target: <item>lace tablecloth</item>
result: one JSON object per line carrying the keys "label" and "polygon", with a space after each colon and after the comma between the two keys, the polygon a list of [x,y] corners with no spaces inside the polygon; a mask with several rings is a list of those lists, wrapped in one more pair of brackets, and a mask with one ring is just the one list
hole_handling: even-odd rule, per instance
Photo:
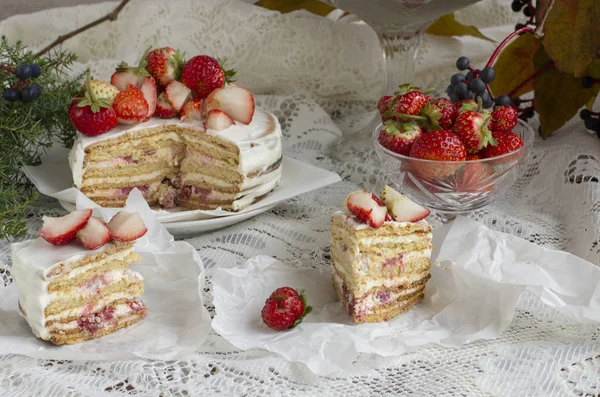
{"label": "lace tablecloth", "polygon": [[[237,265],[253,255],[268,254],[294,266],[329,267],[329,215],[339,207],[346,194],[359,186],[377,191],[386,182],[369,147],[357,152],[355,162],[335,163],[325,155],[326,146],[342,134],[355,130],[369,120],[369,103],[377,98],[382,75],[376,35],[365,25],[336,23],[301,12],[282,16],[245,3],[215,0],[137,1],[130,3],[114,24],[105,24],[66,43],[80,58],[79,70],[90,66],[96,76],[107,79],[117,60],[133,61],[148,45],[179,47],[190,55],[205,53],[229,58],[229,65],[239,70],[239,82],[256,92],[259,104],[277,115],[282,124],[285,154],[340,173],[344,182],[292,199],[265,214],[226,229],[187,239],[200,252],[208,275],[204,298],[212,314],[210,276],[216,267]],[[184,360],[166,362],[142,360],[120,361],[52,361],[13,355],[0,357],[0,396],[194,396],[198,395],[357,396],[373,395],[456,396],[600,396],[600,327],[571,323],[530,295],[524,294],[510,328],[498,340],[474,342],[456,350],[437,346],[421,347],[397,357],[360,356],[346,377],[318,377],[301,364],[291,363],[267,351],[239,351],[213,332],[199,352]],[[494,229],[510,233],[541,245],[568,251],[597,264],[600,260],[600,141],[586,131],[579,120],[573,120],[549,140],[536,139],[532,155],[514,186],[503,198],[468,216]],[[115,2],[14,17],[0,24],[0,33],[39,49],[56,37],[114,8]],[[472,38],[459,39],[427,36],[418,57],[417,83],[444,90],[457,55],[464,54],[479,64],[489,56],[493,44]],[[482,27],[487,35],[497,39],[507,35],[518,17],[505,2],[486,0],[458,13],[459,20]],[[31,210],[30,236],[37,235],[43,214],[57,215],[64,213],[55,200],[42,197]],[[11,281],[9,244],[0,242],[0,290]]]}

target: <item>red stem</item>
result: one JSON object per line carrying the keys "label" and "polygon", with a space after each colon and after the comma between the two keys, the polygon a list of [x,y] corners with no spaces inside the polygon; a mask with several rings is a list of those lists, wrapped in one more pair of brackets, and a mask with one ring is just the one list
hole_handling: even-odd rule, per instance
{"label": "red stem", "polygon": [[543,67],[538,70],[531,75],[513,89],[507,96],[511,97],[516,94],[517,91],[527,84],[527,83],[546,71],[554,67],[554,63],[555,62],[551,61]]}
{"label": "red stem", "polygon": [[495,50],[493,54],[492,54],[485,67],[491,67],[502,49],[512,38],[526,32],[532,32],[535,30],[532,28],[527,26],[515,31],[505,38],[498,46]]}
{"label": "red stem", "polygon": [[15,73],[15,69],[11,67],[8,65],[0,63],[0,69],[2,69],[10,73]]}

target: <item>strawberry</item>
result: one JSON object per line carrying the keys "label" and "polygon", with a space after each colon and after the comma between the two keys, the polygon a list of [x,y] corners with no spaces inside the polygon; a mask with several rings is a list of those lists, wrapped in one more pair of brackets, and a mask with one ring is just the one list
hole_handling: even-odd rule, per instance
{"label": "strawberry", "polygon": [[459,101],[455,106],[459,114],[466,111],[473,110],[477,110],[478,106],[477,102],[473,99],[464,99],[466,100]]}
{"label": "strawberry", "polygon": [[207,55],[201,55],[194,57],[187,62],[183,68],[181,74],[181,80],[187,87],[193,91],[196,98],[206,98],[213,90],[223,87],[225,83],[230,83],[234,82],[235,70],[225,70],[217,60]]}
{"label": "strawberry", "polygon": [[85,210],[78,210],[74,211],[69,214],[62,217],[50,217],[46,216],[42,217],[43,225],[39,235],[48,242],[54,245],[63,245],[67,244],[75,238],[77,232],[83,228],[91,217],[92,213],[92,209],[87,209]]}
{"label": "strawberry", "polygon": [[92,250],[96,249],[106,244],[110,239],[110,230],[104,221],[96,217],[90,217],[85,226],[76,233],[77,238],[85,248]]}
{"label": "strawberry", "polygon": [[380,228],[386,220],[387,216],[387,207],[375,196],[371,193],[363,190],[359,190],[353,192],[348,195],[344,202],[344,208],[346,213],[353,215],[362,222],[374,228]]}
{"label": "strawberry", "polygon": [[[410,120],[412,116],[416,116],[427,101],[427,97],[422,93],[418,87],[411,86],[410,84],[404,84],[399,87],[399,91],[395,92],[391,100],[388,101],[388,108],[384,113],[382,117],[384,121],[391,119],[392,120]],[[382,101],[381,103],[382,107],[384,104]]]}
{"label": "strawberry", "polygon": [[418,204],[411,200],[406,196],[398,192],[389,186],[386,185],[381,193],[381,197],[393,219],[398,222],[417,222],[429,216],[430,212],[428,209]]}
{"label": "strawberry", "polygon": [[183,63],[183,54],[176,50],[170,47],[165,47],[152,50],[145,57],[146,64],[145,68],[161,87],[166,87],[172,80],[177,80],[181,72],[181,67]]}
{"label": "strawberry", "polygon": [[[95,80],[91,79],[89,83],[90,88],[91,92],[95,95],[96,98],[105,98],[113,100],[120,91],[113,85],[107,82],[99,80]],[[86,81],[83,86],[84,90],[87,90],[88,82]]]}
{"label": "strawberry", "polygon": [[520,136],[513,132],[507,132],[493,131],[493,137],[497,140],[497,145],[493,146],[489,146],[482,150],[482,154],[485,158],[489,158],[503,155],[514,151],[523,146],[524,144]]}
{"label": "strawberry", "polygon": [[518,121],[518,112],[516,108],[512,106],[497,106],[491,113],[493,123],[493,127],[490,127],[495,131],[506,132],[511,131],[516,125]]}
{"label": "strawberry", "polygon": [[121,242],[128,242],[136,240],[146,234],[147,228],[142,219],[138,213],[131,213],[122,211],[115,214],[108,224],[112,239]]}
{"label": "strawberry", "polygon": [[476,152],[478,153],[468,153],[466,159],[467,160],[478,160],[483,158],[480,152]]}
{"label": "strawberry", "polygon": [[128,85],[126,89],[118,94],[113,103],[113,108],[116,114],[119,123],[126,124],[132,124],[141,122],[146,120],[149,110],[149,106],[142,92],[138,89],[131,85]]}
{"label": "strawberry", "polygon": [[203,99],[197,98],[188,101],[184,104],[180,112],[180,118],[182,121],[197,120],[202,120],[202,107]]}
{"label": "strawberry", "polygon": [[462,141],[468,153],[476,153],[489,145],[496,145],[497,143],[488,127],[489,119],[486,118],[481,114],[475,111],[466,111],[459,114],[453,127],[453,131]]}
{"label": "strawberry", "polygon": [[139,88],[142,93],[148,104],[148,112],[144,121],[149,120],[154,114],[156,110],[157,98],[157,89],[156,84],[153,78],[148,76]]}
{"label": "strawberry", "polygon": [[180,82],[176,80],[174,80],[166,86],[165,90],[165,94],[172,108],[178,113],[190,97],[191,93],[190,89]]}
{"label": "strawberry", "polygon": [[69,108],[69,114],[71,122],[76,129],[83,134],[89,136],[96,136],[104,133],[117,126],[117,117],[112,107],[113,100],[109,98],[100,98],[96,96],[93,83],[88,72],[87,78],[86,90],[84,95],[75,97]]}
{"label": "strawberry", "polygon": [[445,161],[462,161],[466,159],[466,151],[465,147],[459,138],[450,131],[446,130],[438,130],[422,134],[413,144],[409,153],[410,157],[430,160]]}
{"label": "strawberry", "polygon": [[457,109],[449,99],[443,98],[436,98],[428,101],[420,110],[419,115],[423,116],[427,118],[427,123],[426,130],[430,131],[433,130],[447,130],[451,129],[458,115]]}
{"label": "strawberry", "polygon": [[305,316],[312,312],[312,307],[308,305],[304,293],[299,293],[291,287],[280,287],[273,292],[266,300],[265,304],[261,312],[261,317],[264,323],[271,328],[280,331],[291,329],[301,323]]}
{"label": "strawberry", "polygon": [[495,179],[493,172],[493,167],[489,164],[479,162],[477,163],[468,163],[454,174],[454,178],[456,190],[460,192],[466,192],[479,193],[492,191],[494,188],[494,183]]}
{"label": "strawberry", "polygon": [[228,85],[228,86],[214,90],[206,99],[204,103],[204,112],[208,112],[214,109],[221,110],[229,115],[232,119],[245,124],[250,124],[254,114],[255,104],[253,95],[245,88],[235,85]]}
{"label": "strawberry", "polygon": [[176,117],[178,113],[176,112],[170,104],[164,92],[162,92],[157,99],[157,103],[155,112],[155,116],[164,119],[168,119]]}
{"label": "strawberry", "polygon": [[117,66],[116,70],[111,77],[111,84],[115,86],[120,91],[125,91],[128,85],[132,85],[139,89],[149,75],[148,71],[145,69],[146,63],[145,58],[150,48],[148,48],[138,63],[137,67],[129,66],[126,62],[122,62]]}
{"label": "strawberry", "polygon": [[204,126],[205,130],[210,130],[208,129],[219,131],[223,130],[234,124],[234,122],[229,115],[224,112],[220,110],[214,109],[209,112],[205,121]]}
{"label": "strawberry", "polygon": [[422,134],[422,130],[416,122],[402,123],[389,120],[384,123],[385,125],[381,130],[379,134],[378,140],[380,144],[389,150],[402,155],[408,156],[412,143]]}
{"label": "strawberry", "polygon": [[384,116],[385,112],[389,109],[389,105],[391,101],[394,97],[389,95],[388,96],[384,96],[379,99],[377,106],[379,110],[380,115],[382,119],[382,121],[385,121]]}

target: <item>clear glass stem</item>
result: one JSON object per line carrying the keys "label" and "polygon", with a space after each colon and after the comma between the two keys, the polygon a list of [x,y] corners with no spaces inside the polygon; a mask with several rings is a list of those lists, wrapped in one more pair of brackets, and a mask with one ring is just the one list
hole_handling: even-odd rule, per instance
{"label": "clear glass stem", "polygon": [[382,88],[382,95],[391,95],[397,89],[399,85],[412,82],[414,78],[416,55],[423,31],[403,32],[396,32],[378,31],[377,34],[383,50],[384,70],[384,80]]}

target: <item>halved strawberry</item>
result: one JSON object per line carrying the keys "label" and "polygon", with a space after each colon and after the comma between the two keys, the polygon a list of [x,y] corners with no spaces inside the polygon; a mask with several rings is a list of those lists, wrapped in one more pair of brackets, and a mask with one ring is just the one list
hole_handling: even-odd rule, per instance
{"label": "halved strawberry", "polygon": [[156,109],[157,99],[157,89],[155,81],[152,77],[146,77],[142,84],[139,88],[142,93],[148,104],[148,112],[145,121],[149,120],[154,114]]}
{"label": "halved strawberry", "polygon": [[202,105],[203,99],[197,98],[188,101],[184,104],[180,112],[180,118],[182,121],[195,120],[203,120],[202,113]]}
{"label": "halved strawberry", "polygon": [[121,211],[116,214],[108,223],[112,239],[121,242],[128,242],[133,241],[143,236],[148,231],[142,219],[138,213],[132,213]]}
{"label": "halved strawberry", "polygon": [[382,226],[386,219],[387,215],[387,208],[375,199],[373,194],[369,192],[361,190],[352,192],[348,195],[344,203],[344,208],[347,213],[353,215],[362,222],[366,223],[374,228],[378,228]]}
{"label": "halved strawberry", "polygon": [[43,222],[43,226],[40,232],[41,237],[48,242],[54,245],[65,245],[75,238],[77,232],[85,226],[92,214],[92,209],[87,209],[85,210],[78,210],[74,211],[69,214],[62,217],[51,217],[45,216],[42,218]]}
{"label": "halved strawberry", "polygon": [[168,119],[176,117],[179,114],[173,108],[170,104],[164,92],[162,92],[158,97],[155,112],[155,116],[164,119]]}
{"label": "halved strawberry", "polygon": [[205,130],[210,130],[208,129],[219,131],[223,130],[234,124],[234,122],[229,115],[224,112],[220,110],[214,109],[209,112],[205,121],[204,126]]}
{"label": "halved strawberry", "polygon": [[205,100],[204,108],[205,114],[214,109],[222,110],[229,115],[232,119],[248,125],[252,120],[255,109],[255,104],[253,95],[245,88],[235,85],[229,85],[222,88],[218,88],[211,92]]}
{"label": "halved strawberry", "polygon": [[148,48],[135,67],[129,65],[125,62],[121,62],[117,67],[115,72],[111,77],[111,84],[115,86],[120,91],[125,91],[128,85],[132,85],[137,88],[141,87],[147,77],[150,76],[148,72],[145,68],[146,64],[145,58],[150,48]]}
{"label": "halved strawberry", "polygon": [[96,217],[90,217],[85,226],[76,233],[77,238],[85,248],[92,250],[96,249],[106,244],[111,239],[110,230],[104,221]]}
{"label": "halved strawberry", "polygon": [[179,113],[185,102],[187,102],[191,95],[191,90],[182,83],[178,81],[174,80],[166,86],[165,90],[165,94],[170,104],[175,111]]}
{"label": "halved strawberry", "polygon": [[430,210],[416,203],[406,196],[398,192],[389,186],[386,185],[383,190],[381,195],[382,199],[395,221],[400,222],[417,222],[429,216]]}

